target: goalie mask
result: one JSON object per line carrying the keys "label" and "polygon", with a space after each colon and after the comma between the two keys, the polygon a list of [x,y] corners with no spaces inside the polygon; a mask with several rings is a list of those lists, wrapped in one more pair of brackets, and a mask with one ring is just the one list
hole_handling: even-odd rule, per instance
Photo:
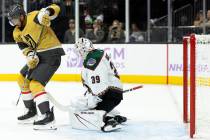
{"label": "goalie mask", "polygon": [[26,14],[23,8],[20,4],[19,4],[12,6],[12,7],[7,15],[10,25],[14,26],[20,23],[20,19],[19,19],[21,15],[24,15],[25,17]]}
{"label": "goalie mask", "polygon": [[84,60],[86,58],[87,54],[91,51],[95,49],[92,44],[92,43],[89,39],[85,38],[79,38],[79,39],[75,44],[76,51],[79,52],[79,53],[82,57]]}

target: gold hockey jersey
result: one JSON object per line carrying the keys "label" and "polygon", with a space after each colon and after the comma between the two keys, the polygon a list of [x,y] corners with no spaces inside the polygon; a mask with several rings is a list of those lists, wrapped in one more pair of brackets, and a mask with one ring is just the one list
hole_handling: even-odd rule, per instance
{"label": "gold hockey jersey", "polygon": [[[13,37],[16,43],[22,43],[27,44],[27,46],[34,49],[35,47],[37,50],[37,52],[43,52],[56,49],[57,51],[55,52],[58,52],[59,47],[60,48],[62,52],[61,55],[64,54],[62,47],[61,49],[61,44],[51,27],[47,27],[40,24],[37,18],[39,11],[34,11],[30,13],[28,13],[26,19],[26,23],[25,27],[21,30],[20,28],[16,26],[13,32]],[[43,32],[42,30],[43,27]]]}

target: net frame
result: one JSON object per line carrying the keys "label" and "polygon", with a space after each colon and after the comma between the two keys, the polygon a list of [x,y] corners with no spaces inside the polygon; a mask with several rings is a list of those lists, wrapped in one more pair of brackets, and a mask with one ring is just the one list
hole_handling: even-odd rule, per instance
{"label": "net frame", "polygon": [[[205,78],[197,77],[196,76],[196,62],[197,64],[196,55],[196,46],[198,46],[200,44],[209,44],[210,46],[210,35],[199,35],[191,34],[193,35],[183,37],[183,119],[184,123],[190,123],[189,128],[190,137],[193,138],[196,132],[196,86],[196,82],[201,82],[205,83]],[[209,80],[208,83],[204,86],[209,86],[210,84]],[[189,73],[188,71],[189,68]],[[188,88],[189,85],[189,90]],[[190,63],[190,67],[189,65]]]}

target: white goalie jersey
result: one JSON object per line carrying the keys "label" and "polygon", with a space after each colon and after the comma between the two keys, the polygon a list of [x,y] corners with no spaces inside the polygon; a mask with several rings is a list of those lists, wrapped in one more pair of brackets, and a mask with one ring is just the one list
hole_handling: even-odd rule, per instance
{"label": "white goalie jersey", "polygon": [[89,52],[86,58],[83,63],[82,74],[82,79],[83,83],[89,90],[93,95],[102,95],[107,89],[111,88],[115,88],[121,90],[122,90],[122,84],[121,84],[119,76],[115,67],[110,59],[110,57],[102,50],[96,49],[90,52]]}

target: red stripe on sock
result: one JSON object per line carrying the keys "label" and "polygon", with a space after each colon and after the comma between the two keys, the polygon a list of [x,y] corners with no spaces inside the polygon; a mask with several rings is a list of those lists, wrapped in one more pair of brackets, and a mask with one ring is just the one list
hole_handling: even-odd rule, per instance
{"label": "red stripe on sock", "polygon": [[31,92],[32,91],[23,92],[23,91],[20,93],[25,94],[30,94]]}
{"label": "red stripe on sock", "polygon": [[36,94],[34,98],[35,98],[44,94],[46,94],[46,92],[39,92],[41,93]]}

